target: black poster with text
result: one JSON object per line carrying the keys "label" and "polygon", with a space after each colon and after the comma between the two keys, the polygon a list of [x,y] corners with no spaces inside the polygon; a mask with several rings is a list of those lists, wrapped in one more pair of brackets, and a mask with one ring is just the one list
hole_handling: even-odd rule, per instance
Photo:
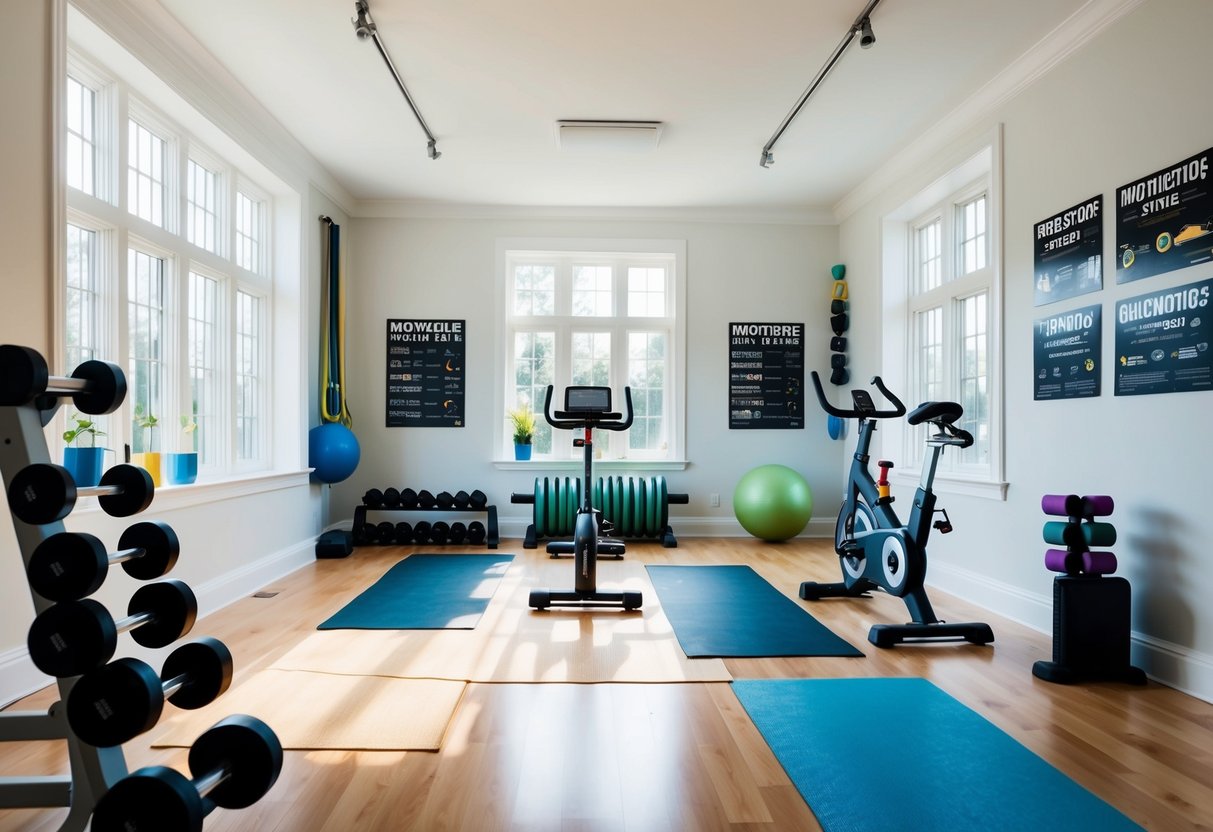
{"label": "black poster with text", "polygon": [[387,372],[386,427],[464,427],[465,355],[465,320],[387,319]]}
{"label": "black poster with text", "polygon": [[1209,158],[1211,149],[1117,189],[1117,283],[1121,284],[1180,269],[1213,259],[1213,200],[1209,186]]}
{"label": "black poster with text", "polygon": [[729,323],[729,429],[803,429],[804,392],[804,324],[756,323]]}
{"label": "black poster with text", "polygon": [[1115,396],[1213,390],[1213,367],[1209,345],[1213,328],[1210,324],[1210,294],[1213,283],[1212,279],[1119,301],[1116,306],[1116,359]]}
{"label": "black poster with text", "polygon": [[1067,299],[1102,289],[1102,194],[1090,199],[1034,225],[1035,306]]}
{"label": "black poster with text", "polygon": [[1101,305],[1094,305],[1061,313],[1034,321],[1034,400],[1042,400],[1096,397],[1100,395],[1102,369],[1100,360],[1101,334]]}

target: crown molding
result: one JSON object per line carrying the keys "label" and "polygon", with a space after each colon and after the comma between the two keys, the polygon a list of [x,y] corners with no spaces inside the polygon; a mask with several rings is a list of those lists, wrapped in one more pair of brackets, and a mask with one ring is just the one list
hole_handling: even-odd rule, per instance
{"label": "crown molding", "polygon": [[517,206],[451,203],[399,200],[364,200],[357,201],[351,216],[358,218],[434,219],[470,220],[619,221],[671,222],[826,226],[838,224],[830,208],[808,206],[781,208],[757,207],[753,208],[733,207],[711,208],[676,207],[642,207]]}
{"label": "crown molding", "polygon": [[344,186],[209,52],[193,36],[188,30],[159,3],[152,0],[70,0],[71,5],[133,54],[164,82],[279,177],[301,191],[300,196],[306,199],[306,185],[314,186],[347,212],[356,201]]}
{"label": "crown molding", "polygon": [[892,184],[920,169],[931,156],[996,112],[1005,104],[1048,73],[1057,65],[1082,48],[1106,29],[1142,4],[1145,0],[1090,0],[1005,69],[884,164],[834,205],[833,212],[836,223],[842,222]]}

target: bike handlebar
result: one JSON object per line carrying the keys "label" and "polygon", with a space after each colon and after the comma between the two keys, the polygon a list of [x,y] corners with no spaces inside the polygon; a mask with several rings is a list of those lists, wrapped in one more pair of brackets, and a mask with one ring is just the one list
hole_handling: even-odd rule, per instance
{"label": "bike handlebar", "polygon": [[866,413],[856,409],[846,410],[833,406],[826,397],[817,371],[812,371],[811,376],[820,405],[828,414],[841,418],[894,418],[902,416],[907,412],[904,405],[884,384],[880,376],[873,376],[871,383],[877,387],[883,396],[895,406],[895,410],[888,411],[874,410]]}
{"label": "bike handlebar", "polygon": [[589,412],[584,414],[585,418],[577,419],[562,419],[553,417],[551,410],[551,403],[554,389],[554,385],[548,385],[545,398],[544,413],[545,420],[552,426],[561,429],[576,429],[588,426],[614,431],[625,431],[632,425],[634,415],[629,385],[624,387],[626,418],[618,419],[619,414],[609,413],[601,414],[616,417],[612,419],[597,419],[595,413]]}

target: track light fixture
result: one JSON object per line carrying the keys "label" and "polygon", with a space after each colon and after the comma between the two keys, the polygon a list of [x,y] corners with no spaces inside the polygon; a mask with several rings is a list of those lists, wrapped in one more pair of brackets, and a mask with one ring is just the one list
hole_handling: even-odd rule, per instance
{"label": "track light fixture", "polygon": [[774,162],[773,147],[803,107],[809,98],[833,68],[855,37],[859,35],[861,47],[866,49],[875,44],[876,39],[871,26],[870,15],[881,0],[867,0],[866,6],[856,18],[841,41],[810,83],[798,101],[789,112],[762,150],[760,166],[767,169]]}
{"label": "track light fixture", "polygon": [[367,0],[355,0],[355,17],[351,19],[358,40],[372,40],[388,67],[414,115],[427,138],[427,151],[430,160],[437,160],[442,154],[436,148],[436,140],[414,102],[393,62],[390,57],[374,22],[371,17]]}

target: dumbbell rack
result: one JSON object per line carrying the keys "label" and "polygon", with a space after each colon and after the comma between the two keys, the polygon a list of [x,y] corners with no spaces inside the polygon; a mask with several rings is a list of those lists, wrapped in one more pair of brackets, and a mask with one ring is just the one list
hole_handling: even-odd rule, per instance
{"label": "dumbbell rack", "polygon": [[486,532],[485,543],[489,549],[497,549],[499,542],[499,531],[497,509],[495,505],[489,504],[481,509],[433,506],[427,507],[416,506],[412,507],[396,506],[374,506],[360,505],[355,508],[352,530],[352,537],[355,545],[359,545],[363,539],[362,530],[367,523],[366,518],[368,511],[387,512],[428,512],[451,513],[486,513]]}
{"label": "dumbbell rack", "polygon": [[[60,827],[60,832],[78,832],[85,829],[97,800],[114,784],[129,773],[120,747],[98,748],[85,744],[74,735],[67,722],[64,704],[78,677],[57,679],[60,698],[47,712],[0,712],[0,741],[67,740],[71,776],[0,777],[0,808],[70,807],[69,814]],[[6,493],[12,476],[29,464],[51,462],[43,430],[55,413],[57,406],[42,411],[32,404],[18,407],[0,407],[0,472]],[[25,567],[37,545],[52,535],[65,531],[62,521],[41,525],[28,525],[14,517],[13,524]],[[30,590],[35,610],[39,614],[53,604]]]}

